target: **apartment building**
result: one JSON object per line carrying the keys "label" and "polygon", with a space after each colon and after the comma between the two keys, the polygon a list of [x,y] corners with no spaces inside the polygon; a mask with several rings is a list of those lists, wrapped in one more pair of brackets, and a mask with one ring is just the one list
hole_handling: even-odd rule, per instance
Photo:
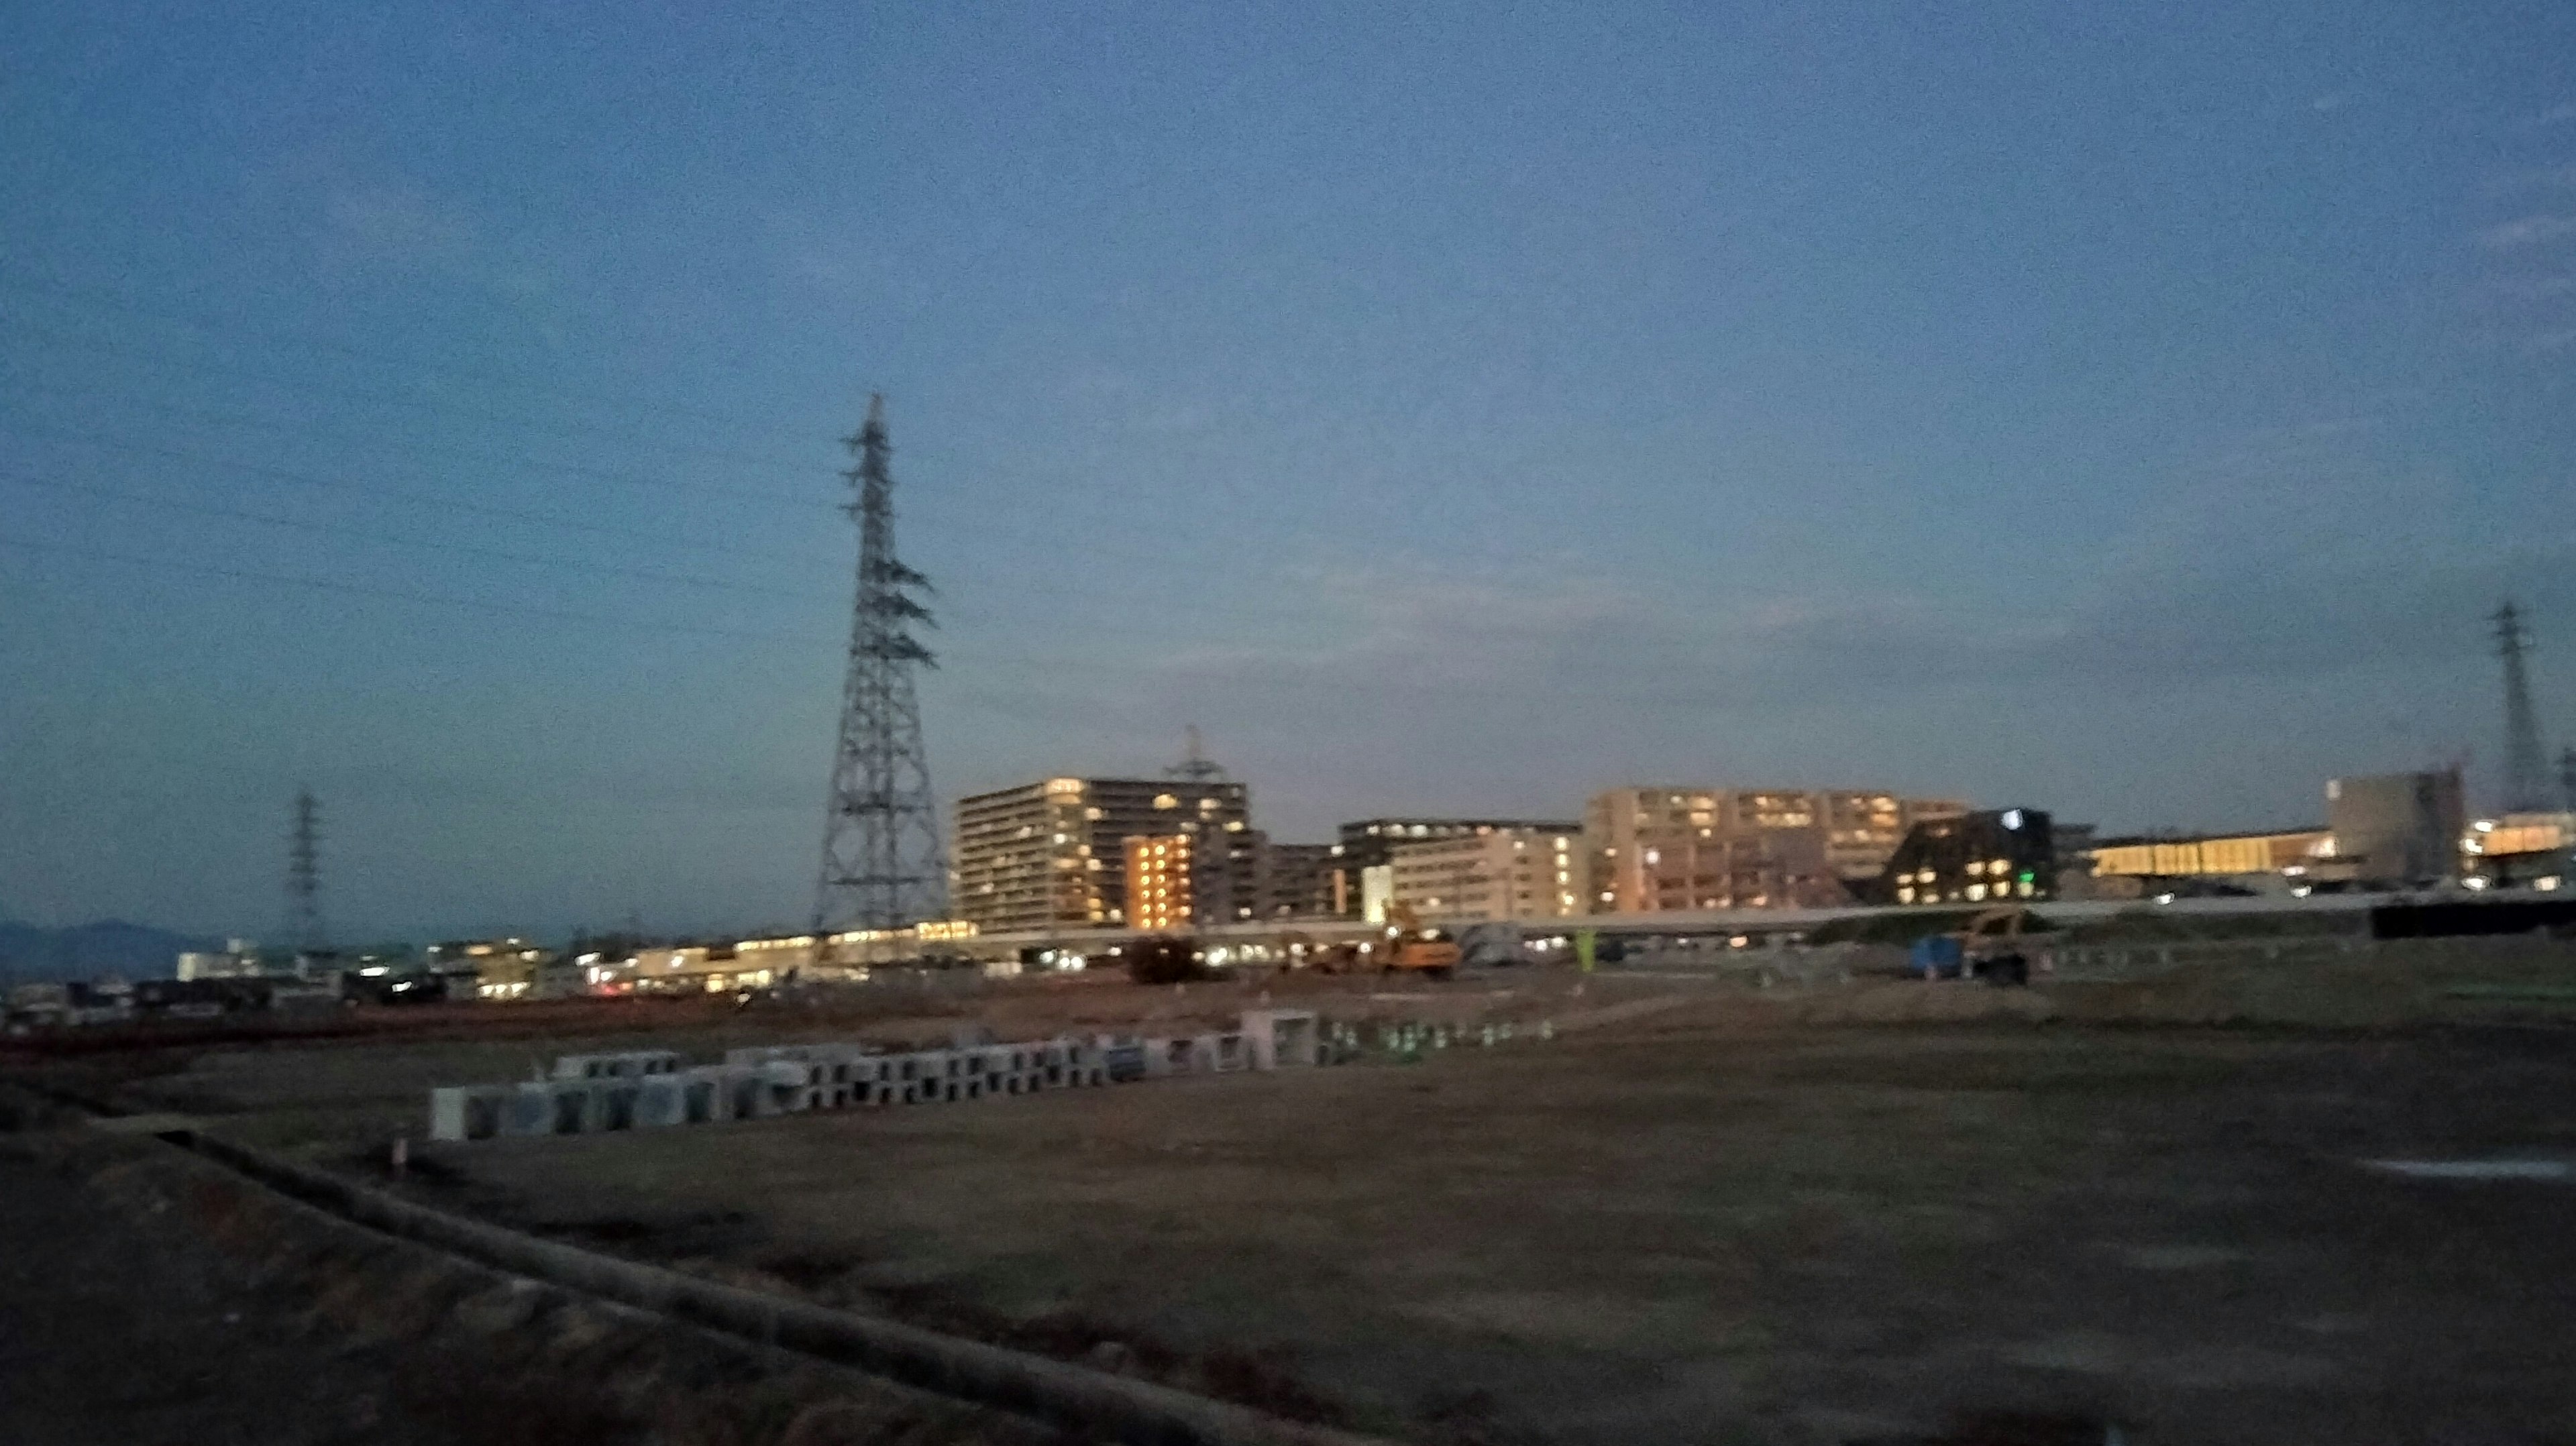
{"label": "apartment building", "polygon": [[1392,849],[1389,863],[1392,904],[1409,909],[1426,924],[1555,919],[1585,912],[1584,852],[1579,832],[1572,824],[1496,828],[1487,832],[1398,844]]}
{"label": "apartment building", "polygon": [[956,805],[951,913],[988,933],[1128,924],[1127,839],[1186,835],[1194,840],[1192,910],[1202,916],[1231,919],[1253,917],[1256,836],[1249,827],[1248,785],[1234,781],[1058,777],[965,798]]}
{"label": "apartment building", "polygon": [[1629,787],[1597,793],[1587,806],[1584,829],[1592,911],[1630,913],[1678,910],[1830,906],[1851,901],[1853,888],[1874,883],[1915,823],[1963,816],[1968,807],[1955,800],[1909,799],[1880,790]]}
{"label": "apartment building", "polygon": [[1413,843],[1488,835],[1501,830],[1578,832],[1580,824],[1544,820],[1384,817],[1341,824],[1322,879],[1330,914],[1381,922],[1385,905],[1391,900],[1391,860],[1396,847]]}

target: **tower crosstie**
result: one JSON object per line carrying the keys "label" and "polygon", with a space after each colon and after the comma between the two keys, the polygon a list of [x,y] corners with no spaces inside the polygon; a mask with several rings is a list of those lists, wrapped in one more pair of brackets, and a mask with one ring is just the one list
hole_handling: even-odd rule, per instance
{"label": "tower crosstie", "polygon": [[931,792],[915,685],[916,670],[935,666],[935,657],[912,636],[912,624],[936,624],[914,594],[931,590],[926,578],[897,559],[894,547],[890,449],[881,394],[872,395],[865,423],[846,443],[854,463],[844,474],[857,493],[845,509],[859,526],[860,546],[843,708],[832,776],[814,919],[815,929],[890,929],[941,916],[945,911],[945,863]]}
{"label": "tower crosstie", "polygon": [[2506,719],[2506,746],[2504,764],[2504,808],[2506,812],[2539,811],[2547,806],[2547,770],[2534,707],[2531,699],[2525,655],[2530,645],[2530,634],[2520,609],[2508,598],[2491,617],[2498,654],[2503,663]]}

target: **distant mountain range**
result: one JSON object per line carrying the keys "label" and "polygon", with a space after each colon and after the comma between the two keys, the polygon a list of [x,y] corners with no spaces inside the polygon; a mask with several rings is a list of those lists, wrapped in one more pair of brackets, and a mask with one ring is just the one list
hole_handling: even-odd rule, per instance
{"label": "distant mountain range", "polygon": [[221,939],[194,936],[113,920],[53,929],[0,919],[0,973],[18,981],[86,978],[111,971],[132,978],[171,976],[177,954],[184,951],[214,951],[224,947]]}

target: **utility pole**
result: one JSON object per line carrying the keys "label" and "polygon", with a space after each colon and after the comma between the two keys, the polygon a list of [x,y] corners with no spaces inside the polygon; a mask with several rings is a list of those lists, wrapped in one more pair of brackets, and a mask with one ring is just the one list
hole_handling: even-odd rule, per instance
{"label": "utility pole", "polygon": [[2559,766],[2558,780],[2563,794],[2566,808],[2572,813],[2576,813],[2576,747],[2563,748],[2558,760]]}
{"label": "utility pole", "polygon": [[873,395],[861,432],[845,440],[855,464],[843,474],[858,493],[846,508],[860,529],[860,550],[844,703],[832,777],[814,919],[816,933],[838,928],[893,929],[946,913],[946,866],[930,786],[915,687],[915,669],[935,666],[934,656],[909,633],[909,625],[933,620],[911,592],[930,589],[927,579],[895,558],[889,445],[881,395]]}
{"label": "utility pole", "polygon": [[290,941],[302,957],[318,956],[324,946],[324,933],[319,904],[320,883],[319,862],[320,831],[318,801],[308,787],[296,794],[285,887]]}
{"label": "utility pole", "polygon": [[2540,811],[2546,807],[2547,771],[2535,713],[2529,691],[2525,654],[2530,646],[2530,633],[2517,606],[2508,598],[2491,618],[2497,651],[2504,664],[2506,739],[2503,811],[2510,813]]}

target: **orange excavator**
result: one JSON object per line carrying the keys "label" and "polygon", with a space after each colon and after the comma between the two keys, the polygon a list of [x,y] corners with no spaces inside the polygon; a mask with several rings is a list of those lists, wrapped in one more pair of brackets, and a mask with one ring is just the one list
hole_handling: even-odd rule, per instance
{"label": "orange excavator", "polygon": [[1399,903],[1388,906],[1386,932],[1375,955],[1381,972],[1416,971],[1436,980],[1452,977],[1463,955],[1460,947],[1445,930],[1425,927],[1411,906]]}

